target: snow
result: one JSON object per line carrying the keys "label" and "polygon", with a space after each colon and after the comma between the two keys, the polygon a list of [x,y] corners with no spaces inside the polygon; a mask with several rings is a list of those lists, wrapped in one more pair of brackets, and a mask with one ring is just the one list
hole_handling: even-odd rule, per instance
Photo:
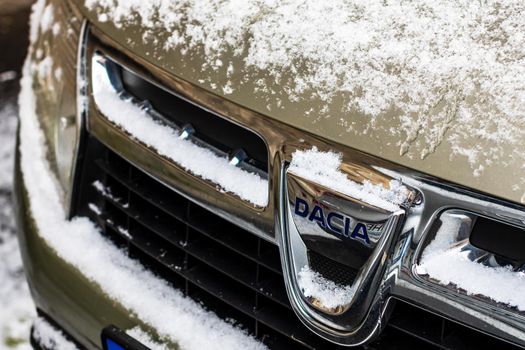
{"label": "snow", "polygon": [[94,213],[98,215],[100,215],[102,214],[102,210],[97,206],[93,203],[89,203],[88,206],[89,209]]}
{"label": "snow", "polygon": [[366,181],[362,184],[352,181],[340,169],[342,162],[342,154],[330,151],[326,152],[320,151],[315,147],[308,150],[297,150],[292,155],[292,160],[288,170],[293,173],[304,178],[341,193],[383,209],[393,212],[399,210],[401,205],[408,199],[409,192],[407,188],[401,184],[399,180],[391,180],[389,184],[389,188],[385,188],[382,184],[375,185],[368,181]]}
{"label": "snow", "polygon": [[[236,71],[242,72],[241,81],[223,90],[226,95],[236,90],[246,94],[245,87],[257,81],[256,91],[247,91],[267,98],[269,107],[281,99],[293,102],[319,102],[315,118],[335,117],[347,132],[358,132],[351,126],[355,122],[378,128],[382,119],[393,119],[394,123],[386,123],[402,155],[424,158],[435,151],[440,144],[448,142],[452,156],[461,157],[466,153],[472,155],[464,158],[480,174],[479,164],[487,166],[501,158],[514,146],[521,146],[525,135],[525,15],[525,2],[518,0],[460,1],[432,0],[417,1],[351,0],[318,1],[314,0],[179,0],[85,0],[85,6],[106,21],[110,21],[120,28],[139,24],[144,32],[143,39],[145,45],[162,41],[163,50],[207,58],[201,68],[203,81],[213,88],[222,88],[218,83],[229,77],[223,68],[234,61]],[[525,155],[518,150],[512,156],[525,163]],[[353,118],[357,113],[369,118]],[[162,57],[166,53],[159,49],[157,54]]]}
{"label": "snow", "polygon": [[77,346],[66,338],[64,334],[61,330],[57,329],[44,319],[39,317],[34,322],[33,334],[36,340],[44,349],[63,350],[78,350]]}
{"label": "snow", "polygon": [[[11,191],[12,180],[13,176],[13,167],[14,161],[13,156],[13,152],[15,140],[17,123],[16,118],[17,109],[12,99],[6,101],[2,101],[2,105],[0,105],[0,133],[2,142],[0,142],[0,190],[5,191]],[[0,84],[0,90],[2,87]]]}
{"label": "snow", "polygon": [[[60,257],[77,269],[108,296],[128,310],[131,317],[136,317],[155,329],[161,337],[176,343],[183,349],[264,349],[265,346],[257,341],[243,330],[224,321],[175,289],[163,280],[158,278],[101,235],[94,223],[86,218],[78,217],[68,220],[65,210],[61,203],[61,198],[56,180],[46,160],[45,139],[35,112],[36,100],[32,90],[32,65],[29,58],[24,65],[19,98],[21,143],[20,147],[22,176],[30,199],[30,210],[40,237]],[[32,15],[32,26],[38,25],[34,14]],[[39,7],[43,1],[41,0],[35,6]]]}
{"label": "snow", "polygon": [[113,88],[106,77],[94,68],[93,81],[94,98],[98,108],[107,118],[146,145],[156,150],[159,154],[168,158],[195,175],[212,182],[226,192],[230,192],[257,206],[266,206],[268,202],[268,181],[257,174],[249,172],[230,164],[228,158],[219,156],[213,152],[197,145],[189,140],[180,138],[178,131],[153,119],[144,111],[127,100],[123,100]]}
{"label": "snow", "polygon": [[460,224],[460,219],[452,216],[447,216],[442,220],[442,225],[438,231],[434,240],[424,249],[420,263],[417,267],[417,274],[426,275],[445,286],[451,285],[464,290],[470,295],[481,295],[497,302],[517,308],[521,311],[525,311],[525,294],[516,291],[525,290],[525,272],[513,272],[510,267],[491,267],[472,261],[468,257],[468,251],[462,251],[460,246],[456,245]]}
{"label": "snow", "polygon": [[60,30],[61,28],[59,23],[54,23],[52,27],[52,32],[54,36],[57,36],[60,32]]}
{"label": "snow", "polygon": [[325,278],[317,272],[305,266],[301,270],[298,275],[298,284],[302,291],[304,296],[314,298],[320,303],[322,307],[330,309],[341,307],[350,303],[355,293],[356,286],[345,286],[339,285]]}
{"label": "snow", "polygon": [[97,181],[93,182],[93,186],[102,196],[120,204],[121,205],[125,208],[128,207],[129,203],[124,203],[124,201],[120,198],[115,197],[111,192],[111,190],[109,187],[105,187],[101,182],[97,180]]}
{"label": "snow", "polygon": [[0,93],[4,97],[0,104],[0,231],[0,350],[31,350],[28,340],[32,320],[35,315],[34,306],[29,293],[23,270],[16,233],[12,203],[12,186],[15,139],[17,123],[16,119],[17,111],[15,100],[9,96],[4,94],[4,86],[0,81]]}
{"label": "snow", "polygon": [[147,333],[140,329],[140,327],[136,327],[126,332],[127,334],[152,350],[169,350],[168,346],[159,343],[153,340],[151,336]]}

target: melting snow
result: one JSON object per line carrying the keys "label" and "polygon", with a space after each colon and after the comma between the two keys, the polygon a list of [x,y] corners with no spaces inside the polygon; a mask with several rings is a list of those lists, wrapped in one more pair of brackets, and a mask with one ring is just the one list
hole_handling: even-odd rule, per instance
{"label": "melting snow", "polygon": [[147,333],[143,331],[140,327],[136,327],[126,332],[127,334],[152,350],[169,350],[168,346],[159,343],[153,340],[151,336]]}
{"label": "melting snow", "polygon": [[45,7],[41,17],[40,20],[40,28],[41,32],[45,32],[51,29],[52,29],[53,24],[54,20],[54,11],[53,6],[54,5],[50,4]]}
{"label": "melting snow", "polygon": [[420,264],[417,268],[418,274],[425,274],[445,285],[452,284],[464,290],[471,295],[482,295],[498,302],[516,307],[521,311],[525,311],[525,294],[517,291],[525,290],[525,273],[512,271],[510,267],[491,267],[469,260],[467,251],[462,252],[460,247],[455,246],[460,225],[460,219],[452,217],[442,218],[442,225],[438,231],[435,238],[424,251]]}
{"label": "melting snow", "polygon": [[390,180],[390,188],[386,188],[381,185],[374,185],[367,181],[362,184],[350,180],[339,168],[342,162],[342,156],[340,153],[319,151],[315,146],[312,149],[303,151],[299,149],[292,154],[292,161],[289,167],[290,171],[308,180],[312,181],[336,191],[366,202],[378,207],[392,212],[399,210],[401,204],[407,200],[409,193],[408,189],[397,180]]}

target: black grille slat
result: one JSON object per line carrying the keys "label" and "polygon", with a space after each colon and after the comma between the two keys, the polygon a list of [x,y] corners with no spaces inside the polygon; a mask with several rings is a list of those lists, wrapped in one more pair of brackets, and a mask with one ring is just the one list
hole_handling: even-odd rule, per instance
{"label": "black grille slat", "polygon": [[[205,237],[199,237],[199,233],[195,232],[195,235],[190,235],[191,239],[186,241],[186,235],[175,230],[166,231],[165,227],[173,227],[176,225],[164,225],[154,220],[143,211],[135,210],[132,205],[125,207],[115,200],[107,199],[116,207],[125,213],[143,227],[129,230],[129,234],[135,239],[139,238],[142,244],[136,245],[139,250],[142,246],[147,246],[154,237],[162,237],[164,250],[170,250],[166,247],[174,246],[224,274],[231,277],[244,285],[257,291],[274,300],[284,306],[290,308],[287,297],[283,288],[268,292],[271,287],[279,284],[277,281],[278,275],[258,282],[255,276],[255,263],[244,258],[238,259],[232,259],[233,255],[222,246],[218,246],[214,241],[205,241]],[[107,225],[108,220],[115,222],[111,217],[104,218]],[[116,232],[120,228],[110,224]],[[151,255],[150,251],[145,252]],[[136,243],[131,240],[131,244]],[[247,268],[251,265],[251,269]]]}
{"label": "black grille slat", "polygon": [[336,261],[322,255],[312,250],[308,250],[308,256],[309,262],[312,269],[320,274],[324,277],[330,280],[339,285],[347,286],[352,284],[357,276],[358,272],[350,267],[342,264]]}
{"label": "black grille slat", "polygon": [[[159,261],[166,267],[185,278],[209,293],[213,294],[238,310],[249,316],[257,318],[261,322],[282,334],[291,337],[304,344],[312,344],[319,341],[313,334],[305,333],[303,329],[294,322],[288,322],[295,317],[292,311],[272,303],[257,310],[253,308],[253,300],[246,292],[239,288],[226,288],[230,285],[224,279],[212,278],[218,276],[211,266],[203,265],[196,265],[192,266],[187,269],[183,267],[184,263],[182,259],[173,259],[173,254],[166,254],[167,250],[165,246],[154,240],[145,240],[143,237],[135,241],[136,233],[130,233],[135,238],[130,243],[154,259]],[[279,314],[278,318],[274,317]]]}
{"label": "black grille slat", "polygon": [[[230,223],[226,223],[224,219],[215,217],[215,220],[220,220],[222,224],[228,226],[228,231],[219,233],[213,229],[214,223],[210,220],[199,220],[199,215],[187,215],[187,207],[182,207],[179,202],[172,200],[166,199],[167,196],[163,196],[166,190],[159,191],[155,192],[144,186],[140,186],[140,182],[135,179],[129,179],[127,173],[121,169],[110,164],[106,161],[100,159],[95,162],[102,170],[125,186],[131,191],[151,204],[162,211],[170,215],[220,243],[233,250],[277,273],[282,275],[282,271],[278,258],[277,261],[271,253],[264,254],[258,254],[257,247],[256,238],[251,235],[242,234],[242,230]],[[245,241],[252,241],[251,244]]]}
{"label": "black grille slat", "polygon": [[109,161],[102,159],[97,159],[95,162],[100,169],[142,198],[150,203],[159,209],[176,218],[183,221],[187,220],[187,203],[168,199],[170,198],[174,199],[180,197],[176,196],[162,196],[161,199],[162,192],[145,186],[140,186],[140,182],[135,179],[130,179],[128,171],[119,167],[109,163]]}
{"label": "black grille slat", "polygon": [[[76,208],[73,214],[90,218],[99,225],[103,234],[128,253],[131,258],[139,260],[143,265],[181,291],[221,317],[234,319],[245,329],[273,349],[339,349],[340,347],[322,339],[306,328],[294,314],[287,298],[281,267],[278,247],[229,222],[185,198],[141,171],[88,135],[81,176],[77,183]],[[402,349],[414,347],[422,349],[465,349],[488,344],[499,349],[508,348],[508,344],[402,302],[398,300],[388,324],[379,338],[365,347],[369,349]],[[319,269],[326,274],[333,273],[333,265],[317,259]],[[347,270],[330,277],[340,280],[347,277]]]}

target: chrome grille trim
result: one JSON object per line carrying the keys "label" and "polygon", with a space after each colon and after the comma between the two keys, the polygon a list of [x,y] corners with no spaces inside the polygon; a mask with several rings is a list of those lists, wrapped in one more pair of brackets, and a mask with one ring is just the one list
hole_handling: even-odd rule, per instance
{"label": "chrome grille trim", "polygon": [[[231,163],[235,162],[235,166],[247,171],[258,175],[262,178],[267,180],[268,176],[267,172],[261,170],[241,159],[237,160],[233,154],[233,156],[200,139],[194,132],[190,124],[181,126],[176,125],[159,112],[146,100],[139,100],[125,89],[119,73],[119,69],[129,69],[124,66],[120,66],[111,58],[99,52],[95,52],[92,58],[91,69],[96,70],[106,77],[119,96],[121,100],[128,101],[136,107],[144,111],[154,120],[158,122],[162,125],[168,126],[180,135],[179,137],[186,139],[199,146],[208,150],[219,157],[227,158],[231,158]],[[184,100],[188,103],[193,103],[173,93],[173,96]]]}

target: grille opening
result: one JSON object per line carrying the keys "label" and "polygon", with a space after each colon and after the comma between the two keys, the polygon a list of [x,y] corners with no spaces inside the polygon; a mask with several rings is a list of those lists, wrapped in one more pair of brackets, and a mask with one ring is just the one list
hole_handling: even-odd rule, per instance
{"label": "grille opening", "polygon": [[423,340],[432,345],[445,349],[471,349],[477,347],[489,349],[520,349],[518,347],[503,341],[467,327],[407,303],[398,300],[389,321],[389,326],[401,332]]}
{"label": "grille opening", "polygon": [[525,238],[525,230],[520,228],[484,217],[477,217],[476,222],[472,230],[469,240],[472,245],[478,248],[496,255],[500,257],[502,265],[510,264],[519,267],[525,264]]}
{"label": "grille opening", "polygon": [[267,147],[263,139],[253,132],[185,99],[179,95],[168,91],[149,81],[124,67],[119,66],[121,78],[124,90],[141,101],[147,101],[166,119],[180,128],[190,123],[195,130],[195,136],[200,140],[230,155],[240,149],[244,150],[249,157],[244,161],[267,174],[268,170],[268,156]]}
{"label": "grille opening", "polygon": [[[273,349],[343,349],[338,346],[318,337],[301,323],[292,310],[287,297],[280,262],[278,247],[223,219],[181,196],[144,173],[87,134],[85,153],[78,181],[74,215],[87,216],[99,225],[102,233],[129,255],[155,274],[223,319],[233,319],[239,325]],[[510,345],[420,309],[398,301],[390,320],[380,337],[363,348],[370,349],[397,349],[411,347],[437,349],[469,349],[476,346],[483,347],[487,344],[496,344],[498,349],[511,348]],[[110,190],[111,196],[106,196],[92,186],[98,180],[105,188]],[[95,203],[101,210],[100,214],[89,209],[89,203]],[[123,234],[119,228],[125,228],[127,234]]]}

